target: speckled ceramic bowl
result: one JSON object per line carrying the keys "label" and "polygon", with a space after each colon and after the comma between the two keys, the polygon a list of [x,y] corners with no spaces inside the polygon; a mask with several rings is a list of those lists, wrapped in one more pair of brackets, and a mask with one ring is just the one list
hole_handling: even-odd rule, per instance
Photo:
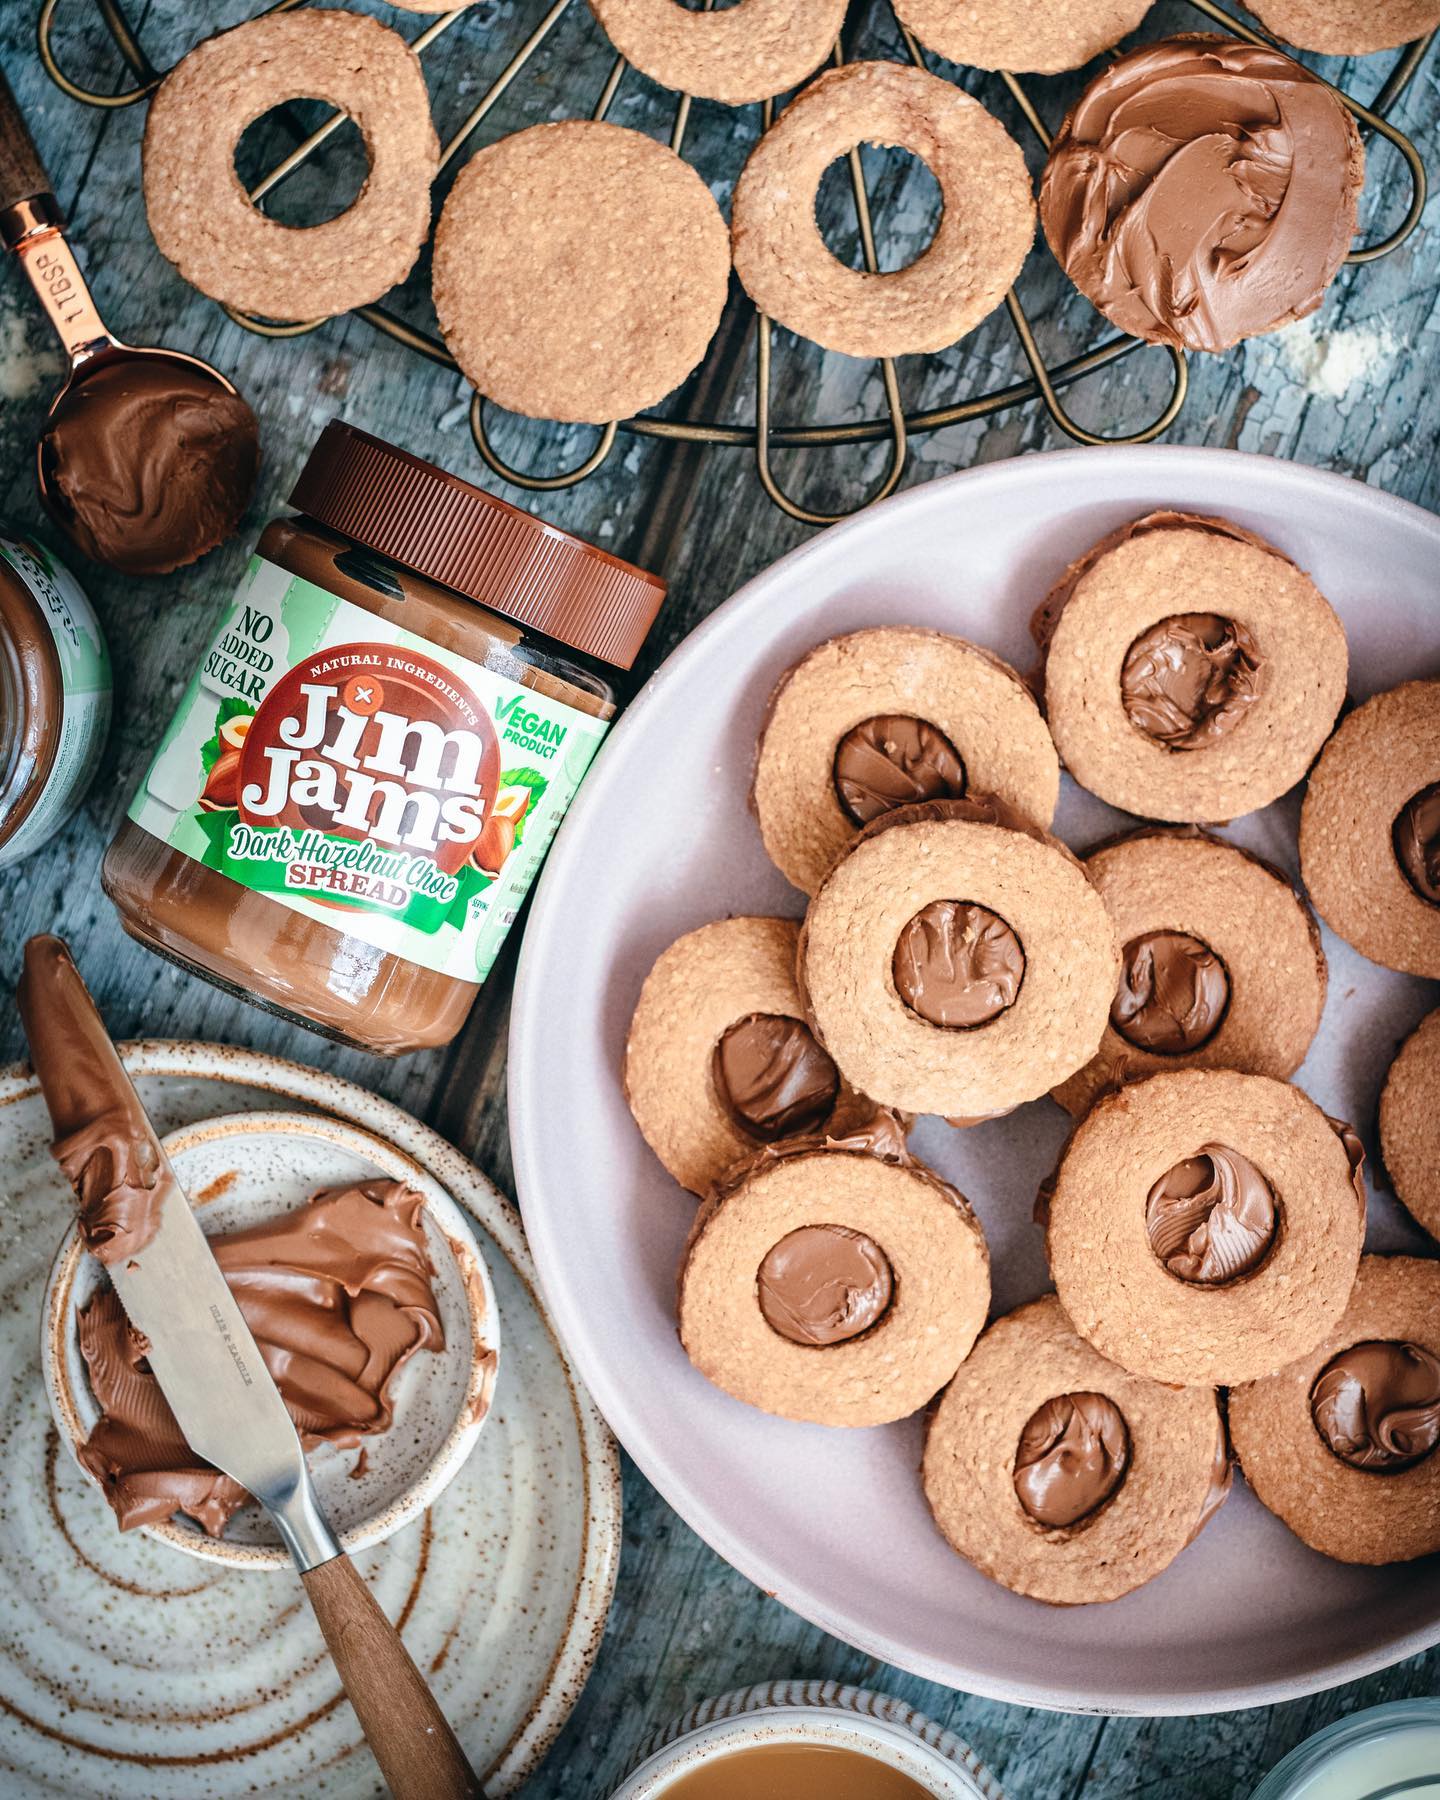
{"label": "speckled ceramic bowl", "polygon": [[683,1778],[698,1769],[748,1749],[781,1745],[804,1744],[854,1751],[908,1776],[938,1800],[1003,1800],[999,1786],[966,1742],[897,1699],[837,1682],[770,1682],[703,1702],[647,1741],[636,1764],[611,1800],[662,1800]]}
{"label": "speckled ceramic bowl", "polygon": [[[171,1132],[163,1141],[176,1173],[211,1233],[238,1229],[291,1210],[321,1190],[379,1176],[402,1180],[424,1197],[423,1224],[445,1338],[444,1351],[412,1356],[391,1387],[395,1415],[389,1431],[365,1438],[363,1461],[356,1451],[322,1444],[307,1456],[322,1507],[349,1552],[360,1550],[388,1537],[429,1508],[471,1452],[489,1409],[499,1352],[499,1321],[488,1273],[466,1218],[438,1182],[396,1147],[347,1122],[297,1113],[250,1113],[212,1119]],[[100,1417],[78,1342],[77,1313],[106,1280],[100,1264],[84,1252],[77,1229],[71,1229],[56,1255],[45,1297],[42,1357],[47,1393],[63,1439],[74,1452]],[[209,1561],[254,1568],[284,1567],[289,1559],[266,1515],[253,1505],[238,1512],[221,1539],[211,1538],[185,1518],[141,1528],[149,1536]]]}

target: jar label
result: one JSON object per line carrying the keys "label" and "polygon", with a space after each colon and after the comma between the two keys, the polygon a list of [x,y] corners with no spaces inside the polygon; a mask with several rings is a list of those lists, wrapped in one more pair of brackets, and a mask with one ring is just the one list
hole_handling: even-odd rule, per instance
{"label": "jar label", "polygon": [[187,856],[303,915],[438,973],[483,982],[604,731],[604,722],[408,631],[257,556],[188,688],[128,815],[136,824]]}
{"label": "jar label", "polygon": [[28,588],[54,642],[61,674],[63,701],[59,740],[42,795],[0,850],[0,868],[18,860],[45,844],[79,803],[96,769],[109,724],[112,695],[111,667],[104,638],[87,596],[65,566],[37,542],[0,535],[0,557]]}

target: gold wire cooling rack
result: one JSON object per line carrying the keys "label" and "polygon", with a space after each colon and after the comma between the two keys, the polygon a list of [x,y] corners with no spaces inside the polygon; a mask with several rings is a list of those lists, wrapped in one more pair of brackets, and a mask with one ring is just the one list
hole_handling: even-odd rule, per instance
{"label": "gold wire cooling rack", "polygon": [[[1156,438],[1174,422],[1186,400],[1189,371],[1184,351],[1167,349],[1174,370],[1169,397],[1159,415],[1137,430],[1109,437],[1088,431],[1071,416],[1059,397],[1069,386],[1148,345],[1130,335],[1112,335],[1082,354],[1047,367],[1023,303],[1013,288],[1004,301],[1030,371],[1029,377],[960,402],[907,414],[893,357],[880,360],[887,416],[834,423],[774,423],[771,410],[773,330],[769,317],[757,312],[754,424],[639,416],[598,427],[598,440],[586,458],[564,471],[542,474],[514,468],[498,454],[488,430],[484,396],[473,395],[469,423],[479,454],[495,474],[524,489],[542,491],[573,487],[604,465],[622,432],[673,442],[751,448],[763,489],[777,506],[802,523],[827,524],[847,514],[814,512],[782,490],[771,465],[773,447],[803,450],[889,440],[892,452],[882,480],[852,510],[856,511],[894,491],[904,472],[912,436],[991,415],[1038,398],[1058,428],[1082,444],[1136,444]],[[1412,196],[1403,220],[1385,239],[1351,251],[1349,263],[1370,263],[1398,249],[1418,224],[1426,199],[1426,170],[1418,150],[1386,117],[1415,76],[1437,32],[1408,45],[1368,107],[1339,89],[1334,90],[1367,132],[1385,139],[1409,168]],[[59,0],[43,0],[38,21],[39,53],[57,87],[76,101],[99,108],[125,107],[145,100],[164,78],[144,50],[120,0],[92,0],[134,78],[134,85],[109,95],[86,87],[64,72],[51,39]],[[442,151],[441,170],[453,163],[571,6],[584,0],[552,0]],[[379,304],[355,309],[374,328],[440,365],[457,366],[443,342]],[[249,191],[257,204],[307,160],[346,119],[339,111],[314,130]],[[859,151],[847,158],[861,248],[867,270],[879,273],[874,227]],[[1211,25],[1252,44],[1276,44],[1276,38],[1241,21],[1213,0],[1187,0]],[[1051,133],[1022,81],[1008,72],[997,75],[1043,148],[1049,148]],[[276,338],[307,334],[327,321],[279,324],[225,308],[238,323],[255,333]],[[605,118],[630,64],[615,59],[590,116]],[[463,8],[439,16],[410,42],[422,54],[465,15]],[[678,94],[669,142],[677,154],[683,150],[692,101]],[[907,52],[919,67],[929,67],[924,50],[904,25],[898,27]],[[305,0],[279,0],[265,12],[290,12]],[[773,121],[774,101],[762,103],[763,128]],[[846,60],[843,39],[833,52],[836,65]]]}

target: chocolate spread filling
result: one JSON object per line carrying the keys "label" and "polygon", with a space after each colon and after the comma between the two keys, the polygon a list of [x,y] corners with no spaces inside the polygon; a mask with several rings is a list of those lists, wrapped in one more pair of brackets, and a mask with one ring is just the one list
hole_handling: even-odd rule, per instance
{"label": "chocolate spread filling", "polygon": [[1220,615],[1197,613],[1166,617],[1136,639],[1127,652],[1121,670],[1121,698],[1129,720],[1141,733],[1174,752],[1208,748],[1234,729],[1260,693],[1261,661],[1252,636],[1244,626]]}
{"label": "chocolate spread filling", "polygon": [[1253,1271],[1262,1263],[1274,1242],[1278,1224],[1277,1203],[1267,1180],[1249,1159],[1232,1149],[1213,1143],[1204,1145],[1197,1154],[1176,1164],[1152,1186],[1147,1197],[1146,1226],[1152,1250],[1171,1274],[1189,1283],[1216,1287]]}
{"label": "chocolate spread filling", "polygon": [[1018,936],[1006,921],[986,907],[967,901],[937,900],[924,907],[902,929],[893,952],[892,973],[897,993],[908,1008],[929,1023],[947,1029],[968,1029],[987,1024],[1014,1004],[1023,980],[1026,959]]}
{"label": "chocolate spread filling", "polygon": [[745,1133],[764,1142],[817,1129],[833,1111],[839,1090],[839,1075],[834,1063],[802,1021],[783,1015],[753,1013],[731,1025],[720,1038],[714,1050],[712,1070],[716,1094],[734,1122]]}
{"label": "chocolate spread filling", "polygon": [[1397,862],[1408,883],[1420,898],[1433,906],[1440,907],[1440,781],[1417,792],[1400,811],[1393,824],[1392,841]]}
{"label": "chocolate spread filling", "polygon": [[[209,1241],[307,1449],[323,1442],[350,1447],[392,1423],[392,1386],[400,1370],[419,1349],[442,1350],[444,1339],[421,1222],[424,1199],[398,1181],[374,1180],[318,1194],[307,1204],[274,1220]],[[79,1315],[79,1342],[102,1415],[80,1452],[81,1461],[101,1483],[123,1531],[186,1513],[214,1537],[250,1498],[240,1484],[204,1463],[191,1452],[146,1361],[147,1343],[130,1324],[113,1289],[101,1289]]]}
{"label": "chocolate spread filling", "polygon": [[880,715],[856,725],[839,741],[834,758],[833,781],[842,808],[856,824],[863,825],[897,807],[964,795],[967,776],[962,758],[946,735],[928,722],[908,715]]}
{"label": "chocolate spread filling", "polygon": [[1185,932],[1162,930],[1142,934],[1124,945],[1121,981],[1109,1018],[1117,1034],[1137,1048],[1160,1054],[1184,1054],[1199,1049],[1212,1037],[1222,1022],[1230,996],[1229,978],[1222,960],[1204,942]]}
{"label": "chocolate spread filling", "polygon": [[41,438],[40,459],[50,511],[88,557],[129,573],[165,573],[193,561],[234,534],[255,486],[259,457],[257,421],[246,402],[210,375],[178,358],[120,355],[100,362],[66,393]]}
{"label": "chocolate spread filling", "polygon": [[1118,1489],[1130,1461],[1129,1431],[1121,1411],[1108,1396],[1091,1392],[1077,1392],[1049,1399],[1031,1415],[1021,1434],[1015,1458],[1013,1483],[1021,1506],[1031,1519],[1050,1530],[1071,1526],[1095,1513]]}
{"label": "chocolate spread filling", "polygon": [[1431,1455],[1440,1439],[1440,1359],[1423,1347],[1409,1341],[1365,1341],[1350,1346],[1328,1362],[1315,1381],[1310,1394],[1313,1422],[1328,1450],[1355,1469],[1378,1473],[1399,1473]]}
{"label": "chocolate spread filling", "polygon": [[853,1339],[879,1321],[891,1303],[894,1287],[893,1271],[886,1255],[870,1237],[847,1227],[819,1223],[794,1229],[772,1247],[761,1263],[757,1275],[759,1304],[764,1318],[775,1332],[796,1344],[826,1347]]}

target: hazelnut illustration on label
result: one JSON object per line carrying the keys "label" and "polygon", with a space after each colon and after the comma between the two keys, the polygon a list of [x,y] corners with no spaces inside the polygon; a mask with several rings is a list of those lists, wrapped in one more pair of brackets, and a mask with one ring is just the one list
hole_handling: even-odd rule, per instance
{"label": "hazelnut illustration on label", "polygon": [[464,979],[482,980],[605,729],[603,723],[352,605],[258,558],[186,695],[130,814],[136,823],[229,878],[387,951]]}

